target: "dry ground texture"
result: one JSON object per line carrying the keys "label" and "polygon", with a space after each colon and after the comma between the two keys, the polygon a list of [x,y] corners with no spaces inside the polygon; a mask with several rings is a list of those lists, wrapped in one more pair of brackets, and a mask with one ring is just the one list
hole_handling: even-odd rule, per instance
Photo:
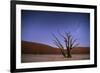
{"label": "dry ground texture", "polygon": [[22,59],[21,57],[22,61],[21,59],[22,63],[35,62],[42,62],[55,61],[63,61],[76,60],[86,60],[90,59],[90,58],[89,54],[72,54],[72,58],[64,58],[63,55],[58,55],[60,54],[56,55],[58,54],[54,55],[56,54],[53,55],[49,54],[51,55],[46,54],[44,55],[40,55],[26,54],[22,54]]}

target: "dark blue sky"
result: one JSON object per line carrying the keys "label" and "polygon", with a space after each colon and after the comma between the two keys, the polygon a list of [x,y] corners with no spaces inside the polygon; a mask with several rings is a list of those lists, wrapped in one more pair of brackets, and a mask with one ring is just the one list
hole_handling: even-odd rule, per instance
{"label": "dark blue sky", "polygon": [[[78,13],[72,12],[74,13],[70,12],[56,12],[40,11],[36,11],[26,10],[22,10],[21,13],[21,39],[25,41],[28,41],[41,43],[46,44],[52,46],[56,47],[55,46],[53,42],[54,37],[52,35],[53,32],[61,41],[63,40],[61,36],[59,36],[58,31],[58,29],[60,33],[64,34],[65,30],[67,32],[71,32],[71,34],[72,34],[74,38],[78,39],[77,42],[81,44],[78,46],[85,47],[89,47],[90,45],[90,14],[88,13]],[[62,43],[64,44],[63,41]]]}

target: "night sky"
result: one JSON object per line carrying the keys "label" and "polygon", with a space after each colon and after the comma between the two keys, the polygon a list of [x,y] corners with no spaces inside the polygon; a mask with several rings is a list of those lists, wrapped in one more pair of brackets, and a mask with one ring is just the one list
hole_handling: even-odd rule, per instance
{"label": "night sky", "polygon": [[21,13],[21,40],[40,43],[46,44],[51,46],[56,47],[54,43],[53,42],[54,36],[53,38],[52,33],[56,35],[59,39],[64,45],[62,37],[58,34],[58,30],[61,34],[64,34],[64,32],[70,32],[75,39],[77,39],[77,42],[81,44],[78,46],[85,47],[89,47],[90,45],[90,14],[88,13],[83,13],[67,12],[58,12],[42,11],[38,11],[26,10],[22,10]]}

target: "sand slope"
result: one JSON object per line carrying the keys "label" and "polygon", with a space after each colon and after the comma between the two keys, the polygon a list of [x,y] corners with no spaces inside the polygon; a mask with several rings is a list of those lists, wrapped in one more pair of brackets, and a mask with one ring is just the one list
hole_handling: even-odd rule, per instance
{"label": "sand slope", "polygon": [[[51,47],[51,46],[39,43],[31,42],[22,41],[21,43],[22,53],[23,54],[61,54],[61,52],[59,48]],[[72,51],[73,54],[89,54],[90,52],[90,48],[88,47],[75,47],[77,48],[73,48]],[[66,51],[66,50],[65,49],[65,51]]]}

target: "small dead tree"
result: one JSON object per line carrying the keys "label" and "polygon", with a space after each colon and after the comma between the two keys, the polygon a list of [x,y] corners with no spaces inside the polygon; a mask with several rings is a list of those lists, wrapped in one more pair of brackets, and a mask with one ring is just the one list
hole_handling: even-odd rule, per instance
{"label": "small dead tree", "polygon": [[60,48],[61,52],[62,55],[66,58],[67,57],[65,52],[64,49],[63,45],[61,43],[58,39],[53,33],[52,35],[54,36],[55,40],[53,40],[55,45],[59,48]]}
{"label": "small dead tree", "polygon": [[76,40],[78,39],[74,39],[70,33],[66,33],[65,31],[65,36],[62,35],[62,36],[64,39],[65,44],[67,49],[67,57],[70,58],[72,57],[71,52],[71,50],[79,45],[80,44],[76,43]]}
{"label": "small dead tree", "polygon": [[[76,39],[74,39],[70,33],[65,32],[65,35],[63,35],[59,33],[63,38],[64,39],[65,47],[66,47],[66,51],[64,49],[63,45],[61,44],[61,42],[59,41],[58,38],[54,35],[54,36],[56,40],[54,40],[56,46],[59,47],[61,49],[62,53],[64,55],[64,57],[71,58],[73,56],[71,55],[71,50],[76,47],[80,44],[76,43]],[[67,56],[66,56],[67,53]],[[64,53],[64,54],[63,53]]]}

